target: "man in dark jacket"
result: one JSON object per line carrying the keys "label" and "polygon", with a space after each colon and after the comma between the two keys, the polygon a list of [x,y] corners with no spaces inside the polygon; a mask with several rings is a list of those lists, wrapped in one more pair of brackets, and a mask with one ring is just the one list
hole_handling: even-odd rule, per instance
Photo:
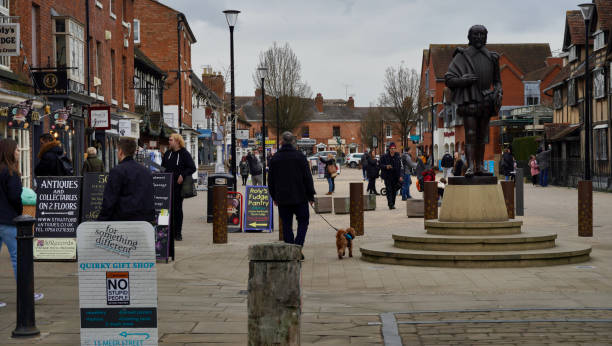
{"label": "man in dark jacket", "polygon": [[448,176],[454,165],[454,160],[452,155],[448,152],[446,152],[443,156],[441,161],[441,165],[443,169],[443,177],[446,179]]}
{"label": "man in dark jacket", "polygon": [[502,175],[504,175],[506,181],[510,180],[511,176],[512,176],[512,172],[514,169],[514,160],[509,148],[506,148],[503,153],[502,156],[500,167]]}
{"label": "man in dark jacket", "polygon": [[[283,228],[283,238],[285,242],[298,245],[303,246],[309,222],[309,214],[308,203],[314,203],[314,197],[315,193],[314,185],[308,162],[304,154],[295,149],[295,139],[292,133],[287,131],[282,134],[282,145],[278,152],[271,158],[268,177],[270,194],[274,202],[278,207],[279,215]],[[293,221],[293,215],[295,215],[298,223],[297,230],[297,236],[294,238],[292,227]]]}
{"label": "man in dark jacket", "polygon": [[37,176],[62,176],[69,175],[64,169],[61,161],[64,151],[60,142],[54,139],[54,137],[47,133],[42,135],[40,139],[41,148],[38,154],[39,162],[36,166],[34,171]]}
{"label": "man in dark jacket", "polygon": [[257,149],[253,151],[253,153],[249,152],[247,155],[247,161],[249,164],[249,172],[251,175],[253,185],[260,186],[264,184],[263,179],[263,166],[260,160]]}
{"label": "man in dark jacket", "polygon": [[153,199],[153,181],[151,172],[144,167],[133,160],[133,156],[136,150],[136,144],[135,140],[126,138],[120,138],[118,145],[118,156],[120,163],[110,171],[107,183],[104,190],[102,207],[98,219],[100,221],[142,221],[153,222],[155,218],[155,213]]}
{"label": "man in dark jacket", "polygon": [[386,193],[389,209],[395,209],[395,201],[400,182],[402,182],[403,178],[401,174],[402,167],[401,163],[401,159],[397,151],[395,143],[391,142],[387,152],[380,158],[380,165],[382,174],[382,178],[384,181],[386,189]]}

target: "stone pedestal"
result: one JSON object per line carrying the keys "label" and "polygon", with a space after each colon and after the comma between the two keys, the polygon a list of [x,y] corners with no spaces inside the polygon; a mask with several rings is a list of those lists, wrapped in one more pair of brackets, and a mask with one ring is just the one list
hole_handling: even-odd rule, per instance
{"label": "stone pedestal", "polygon": [[417,199],[414,198],[406,200],[407,212],[407,216],[410,217],[414,217],[423,218],[424,216],[424,200],[422,199]]}
{"label": "stone pedestal", "polygon": [[315,212],[320,214],[325,213],[332,213],[332,197],[330,196],[315,196],[315,201],[314,206]]}
{"label": "stone pedestal", "polygon": [[[445,186],[444,199],[439,214],[439,221],[444,222],[496,222],[508,220],[508,214],[501,186],[497,184],[496,178],[492,177],[485,178],[493,178],[492,183],[470,184],[453,184],[457,179],[463,177],[449,178],[449,185]],[[464,180],[471,180],[480,181],[477,176],[473,178]]]}
{"label": "stone pedestal", "polygon": [[248,298],[248,345],[300,345],[301,305],[301,289],[300,285],[301,269],[301,251],[299,246],[280,242],[252,245],[248,249],[249,261]]}
{"label": "stone pedestal", "polygon": [[350,211],[350,198],[348,197],[334,197],[333,199],[334,211],[335,214],[348,214]]}

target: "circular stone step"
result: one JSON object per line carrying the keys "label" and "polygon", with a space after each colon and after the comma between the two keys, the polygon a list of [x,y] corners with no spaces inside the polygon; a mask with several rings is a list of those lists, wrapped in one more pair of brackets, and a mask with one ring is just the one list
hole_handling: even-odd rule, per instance
{"label": "circular stone step", "polygon": [[588,261],[591,250],[591,246],[572,244],[561,244],[553,248],[533,250],[495,252],[448,252],[402,249],[394,247],[390,242],[385,242],[362,246],[360,250],[362,259],[369,262],[413,266],[450,267],[479,268],[524,267],[570,264]]}
{"label": "circular stone step", "polygon": [[424,223],[428,234],[443,235],[504,235],[517,234],[521,233],[521,227],[523,222],[519,220],[498,221],[492,222],[447,222],[436,220],[426,220]]}
{"label": "circular stone step", "polygon": [[425,234],[412,236],[408,235],[394,234],[392,237],[394,241],[394,246],[398,248],[407,249],[435,251],[456,251],[461,252],[484,251],[502,251],[529,250],[551,248],[555,246],[556,234],[545,234],[529,235],[521,232],[522,234],[493,236],[458,236],[436,235]]}

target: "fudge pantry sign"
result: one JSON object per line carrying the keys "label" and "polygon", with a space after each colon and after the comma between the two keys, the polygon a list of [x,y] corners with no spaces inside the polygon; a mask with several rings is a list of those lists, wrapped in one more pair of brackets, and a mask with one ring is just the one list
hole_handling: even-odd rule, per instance
{"label": "fudge pantry sign", "polygon": [[79,225],[77,232],[79,288],[81,327],[81,345],[157,345],[158,336],[157,325],[157,294],[156,261],[154,245],[154,231],[150,223],[144,222],[86,222]]}

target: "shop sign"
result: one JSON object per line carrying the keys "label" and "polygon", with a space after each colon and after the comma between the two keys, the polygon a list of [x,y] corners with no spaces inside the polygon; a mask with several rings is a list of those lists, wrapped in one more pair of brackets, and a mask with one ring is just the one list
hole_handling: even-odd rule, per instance
{"label": "shop sign", "polygon": [[3,109],[0,115],[4,116],[8,116],[10,118],[7,124],[9,128],[22,129],[28,129],[30,126],[31,121],[32,123],[31,115],[33,107],[32,106],[32,100],[27,100],[6,109]]}
{"label": "shop sign", "polygon": [[158,345],[157,312],[157,278],[154,245],[154,230],[149,222],[86,222],[79,225],[77,232],[77,244],[79,252],[78,269],[80,313],[80,333],[81,345]]}
{"label": "shop sign", "polygon": [[88,108],[89,118],[89,123],[91,127],[97,130],[107,130],[111,129],[111,117],[110,106],[92,106]]}
{"label": "shop sign", "polygon": [[51,71],[36,71],[32,72],[33,77],[35,85],[36,93],[40,95],[48,95],[67,94],[68,88],[67,70],[53,70]]}
{"label": "shop sign", "polygon": [[0,26],[0,56],[20,56],[20,24],[16,23],[2,23]]}
{"label": "shop sign", "polygon": [[444,132],[444,137],[450,137],[455,135],[455,132],[454,131],[450,131],[448,132]]}
{"label": "shop sign", "polygon": [[265,143],[267,145],[274,145],[276,144],[276,140],[266,140]]}
{"label": "shop sign", "polygon": [[118,121],[118,129],[119,135],[123,137],[126,136],[131,136],[131,121],[128,119],[123,119]]}
{"label": "shop sign", "polygon": [[247,139],[249,139],[249,130],[236,130],[236,139],[242,140]]}

